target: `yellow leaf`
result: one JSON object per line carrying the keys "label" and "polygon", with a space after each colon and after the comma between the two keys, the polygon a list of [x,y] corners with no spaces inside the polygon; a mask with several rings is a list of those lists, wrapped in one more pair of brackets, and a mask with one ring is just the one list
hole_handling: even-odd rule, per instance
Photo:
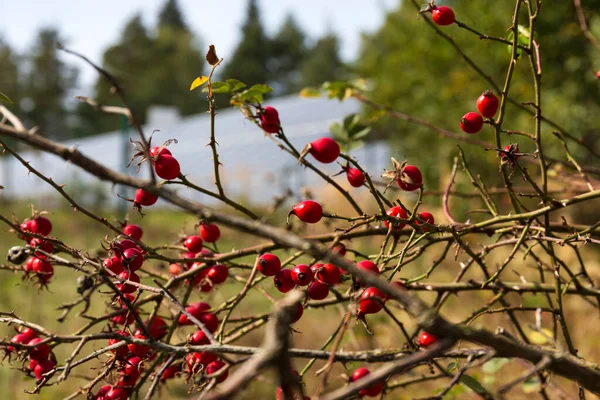
{"label": "yellow leaf", "polygon": [[529,338],[532,344],[539,345],[544,345],[548,343],[553,337],[552,333],[549,329],[542,328],[542,332],[534,331],[533,331],[529,334]]}
{"label": "yellow leaf", "polygon": [[202,77],[197,77],[192,83],[190,88],[190,92],[191,91],[201,86],[208,81],[208,77],[204,76],[200,76]]}
{"label": "yellow leaf", "polygon": [[303,98],[316,98],[320,97],[321,94],[319,89],[317,88],[311,87],[307,87],[305,88],[304,88],[299,92],[299,96]]}

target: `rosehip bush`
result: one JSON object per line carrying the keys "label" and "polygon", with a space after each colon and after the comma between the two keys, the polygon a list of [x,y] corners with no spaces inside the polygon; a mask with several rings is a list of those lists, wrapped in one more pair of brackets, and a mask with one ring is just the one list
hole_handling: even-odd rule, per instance
{"label": "rosehip bush", "polygon": [[[369,171],[354,151],[372,130],[357,114],[333,125],[332,133],[296,147],[286,135],[286,115],[265,97],[272,89],[262,84],[249,87],[233,78],[219,83],[211,77],[222,61],[211,45],[206,57],[212,73],[193,82],[192,89],[203,87],[211,123],[209,146],[214,160],[214,186],[201,186],[177,159],[177,137],[154,147],[137,125],[134,161],[150,175],[147,179],[110,170],[78,151],[23,128],[18,117],[0,108],[0,147],[45,184],[50,184],[77,213],[65,215],[58,209],[7,214],[0,209],[0,220],[10,231],[7,261],[1,269],[22,279],[16,290],[32,307],[0,310],[6,369],[29,378],[27,392],[48,399],[52,391],[73,390],[67,398],[107,400],[186,396],[213,399],[260,396],[295,399],[322,398],[393,397],[408,386],[417,398],[442,398],[468,392],[468,397],[501,398],[534,391],[544,398],[590,398],[600,392],[597,344],[590,338],[598,328],[598,222],[575,222],[568,212],[574,207],[593,207],[600,194],[597,168],[571,150],[582,146],[597,159],[597,151],[543,112],[542,56],[546,42],[535,33],[542,2],[515,0],[515,15],[504,16],[511,35],[465,24],[461,19],[461,2],[454,9],[431,1],[419,8],[424,29],[434,29],[439,46],[449,45],[475,69],[467,84],[475,86],[480,98],[451,99],[466,107],[458,125],[458,115],[446,115],[448,130],[369,99],[368,84],[329,81],[320,88],[329,98],[352,98],[378,110],[380,117],[396,118],[434,130],[456,158],[449,166],[441,159],[394,154],[389,171]],[[267,208],[230,198],[221,171],[229,166],[219,158],[219,116],[215,93],[225,93],[273,151],[284,151],[292,162],[323,179],[323,187],[293,188]],[[132,198],[114,196],[131,207],[125,219],[90,210],[75,201],[67,187],[53,181],[38,164],[24,160],[13,147],[14,140],[61,157],[99,179],[135,190]],[[457,28],[474,35],[471,39],[489,41],[488,52],[505,52],[508,71],[500,84],[469,57],[469,46],[452,37]],[[531,69],[532,90],[511,98],[515,66]],[[488,160],[498,172],[495,182],[487,179],[471,167],[474,159]],[[217,199],[221,205],[211,208],[180,193],[181,187]],[[510,113],[530,113],[530,131],[512,130]],[[110,73],[98,67],[127,108],[127,98]],[[175,213],[166,203],[191,217],[175,228]],[[438,168],[443,182],[431,182],[426,171]],[[436,76],[441,92],[454,80]],[[74,229],[85,218],[94,228]],[[454,141],[470,143],[467,152]],[[555,153],[557,140],[564,153]],[[431,103],[448,101],[441,95]],[[51,312],[46,304],[60,304]]]}

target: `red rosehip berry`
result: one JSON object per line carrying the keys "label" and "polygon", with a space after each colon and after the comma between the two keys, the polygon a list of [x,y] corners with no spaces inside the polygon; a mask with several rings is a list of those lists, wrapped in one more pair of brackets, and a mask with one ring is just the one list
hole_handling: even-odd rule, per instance
{"label": "red rosehip berry", "polygon": [[142,358],[136,356],[130,358],[125,361],[125,365],[120,374],[117,386],[122,387],[133,387],[143,371]]}
{"label": "red rosehip berry", "polygon": [[[128,348],[127,345],[123,345],[119,347],[111,350],[113,353],[117,355],[117,357],[122,358],[126,356],[128,352]],[[108,344],[109,346],[122,342],[122,340],[118,338],[112,338],[108,340]],[[117,331],[113,333],[123,337],[128,337],[130,336],[127,332],[123,331]]]}
{"label": "red rosehip berry", "polygon": [[[364,260],[357,263],[357,268],[361,269],[373,274],[373,275],[378,276],[380,275],[380,272],[376,264],[369,260]],[[358,283],[362,284],[358,278],[357,280]]]}
{"label": "red rosehip berry", "polygon": [[[35,339],[23,333],[20,333],[16,335],[11,339],[11,343],[26,345],[27,344],[32,340]],[[9,352],[13,352],[17,350],[14,346],[8,346],[6,350]]]}
{"label": "red rosehip berry", "polygon": [[[150,323],[147,319],[144,323],[146,327],[148,332],[153,339],[159,340],[165,336],[168,332],[168,326],[164,319],[158,316],[155,316]],[[135,333],[138,334],[142,334],[141,330],[137,329]]]}
{"label": "red rosehip berry", "polygon": [[489,118],[493,118],[497,111],[499,104],[499,100],[491,91],[487,90],[477,99],[476,105],[479,112],[483,117]]}
{"label": "red rosehip berry", "polygon": [[[32,232],[32,228],[33,220],[27,220],[20,224],[20,227],[21,231],[26,232]],[[23,234],[19,234],[19,238],[26,241],[29,241],[30,236],[24,233]]]}
{"label": "red rosehip berry", "polygon": [[267,106],[259,114],[262,129],[269,133],[278,133],[280,129],[280,121],[279,117],[278,112],[274,107]]}
{"label": "red rosehip berry", "polygon": [[203,241],[202,243],[202,238],[198,236],[190,236],[185,239],[184,243],[184,247],[190,252],[195,254],[200,252],[202,249]]}
{"label": "red rosehip berry", "polygon": [[198,318],[210,332],[213,333],[217,331],[219,327],[219,322],[218,318],[215,314],[210,312],[208,312],[201,314]]}
{"label": "red rosehip berry", "polygon": [[331,163],[335,161],[338,157],[340,153],[340,148],[337,142],[330,138],[325,137],[316,140],[310,143],[310,148],[309,153],[318,161],[324,163]]}
{"label": "red rosehip berry", "polygon": [[195,374],[196,373],[212,362],[218,359],[218,357],[215,353],[207,352],[197,352],[195,353],[191,353],[187,355],[185,359],[188,369],[191,374]]}
{"label": "red rosehip berry", "polygon": [[36,274],[37,278],[41,284],[45,284],[49,282],[52,277],[54,273],[54,269],[52,265],[48,262],[38,258],[35,258],[32,262],[32,269]]}
{"label": "red rosehip berry", "polygon": [[168,270],[170,274],[176,276],[185,271],[185,270],[180,264],[174,263],[169,265]]}
{"label": "red rosehip berry", "polygon": [[267,276],[274,276],[279,272],[281,268],[281,264],[280,259],[276,256],[269,253],[265,253],[259,257],[257,269],[262,275]]}
{"label": "red rosehip berry", "polygon": [[473,112],[469,112],[463,116],[461,120],[460,125],[461,129],[466,133],[470,134],[474,134],[478,132],[482,129],[483,123],[483,119],[481,115],[477,113]]}
{"label": "red rosehip berry", "polygon": [[[38,238],[32,238],[30,242],[30,246],[41,250],[46,253],[53,253],[54,251],[54,247],[52,243]],[[34,254],[39,258],[44,258],[46,257],[43,253],[39,252],[35,252]]]}
{"label": "red rosehip berry", "polygon": [[222,264],[218,264],[209,268],[206,273],[206,277],[214,284],[219,284],[224,283],[228,276],[228,267]]}
{"label": "red rosehip berry", "polygon": [[422,332],[421,332],[418,338],[418,342],[420,346],[425,348],[430,346],[436,343],[438,340],[437,336],[434,335],[430,333],[424,331]]}
{"label": "red rosehip berry", "polygon": [[129,397],[129,389],[117,386],[115,386],[110,389],[110,390],[104,397],[105,400],[127,400]]}
{"label": "red rosehip berry", "polygon": [[135,271],[139,270],[142,266],[144,261],[144,257],[141,251],[136,248],[127,248],[123,253],[122,261],[123,266],[127,268],[131,271]]}
{"label": "red rosehip berry", "polygon": [[292,319],[290,323],[293,324],[300,320],[304,312],[304,308],[301,303],[297,303],[296,305],[296,309]]}
{"label": "red rosehip berry", "polygon": [[215,224],[209,223],[202,223],[200,226],[200,231],[199,231],[201,238],[205,241],[209,243],[213,243],[217,241],[220,237],[220,231],[219,227]]}
{"label": "red rosehip berry", "polygon": [[432,14],[432,18],[434,22],[438,25],[442,26],[451,25],[455,20],[455,15],[452,9],[446,6],[434,6],[431,10]]}
{"label": "red rosehip berry", "polygon": [[[382,392],[384,383],[382,382],[377,382],[360,391],[358,395],[364,396],[368,396],[373,397],[377,396]],[[366,368],[362,367],[355,370],[352,374],[350,378],[350,382],[354,382],[370,374],[370,371]]]}
{"label": "red rosehip berry", "polygon": [[[137,343],[130,343],[127,345],[127,349],[128,347],[130,353],[136,356],[143,358],[147,355],[150,350],[150,347],[146,345]],[[147,340],[147,338],[142,334],[136,334],[132,337],[134,338],[143,340]]]}
{"label": "red rosehip berry", "polygon": [[326,299],[329,293],[329,289],[328,285],[319,281],[315,280],[315,281],[311,282],[307,290],[308,297],[314,300],[321,300]]}
{"label": "red rosehip berry", "polygon": [[172,364],[164,370],[163,375],[162,373],[161,380],[163,381],[174,378],[181,372],[181,364]]}
{"label": "red rosehip berry", "polygon": [[[204,302],[196,302],[198,303],[193,303],[185,307],[185,310],[197,319],[200,319],[200,316],[208,311],[212,307],[208,303]],[[192,321],[190,321],[186,315],[182,313],[179,317],[178,321],[180,325],[193,325]]]}
{"label": "red rosehip berry", "polygon": [[365,183],[366,179],[365,175],[358,169],[350,167],[346,169],[346,174],[348,181],[352,187],[360,187]]}
{"label": "red rosehip berry", "polygon": [[[134,272],[122,271],[118,276],[119,278],[131,281],[131,282],[140,283],[140,279],[138,275]],[[137,290],[137,286],[133,285],[129,283],[117,283],[116,285],[117,289],[123,293],[132,293]]]}
{"label": "red rosehip berry", "polygon": [[49,359],[42,359],[44,360],[39,360],[37,364],[34,368],[33,371],[36,378],[36,381],[41,381],[39,380],[43,379],[43,375],[46,374],[52,370],[53,370],[57,363]]}
{"label": "red rosehip berry", "polygon": [[189,343],[193,345],[206,345],[210,344],[210,340],[202,330],[199,330],[192,335],[191,335],[189,339],[188,340]]}
{"label": "red rosehip berry", "polygon": [[92,398],[94,400],[105,400],[105,395],[111,390],[112,386],[108,385],[103,385],[105,386],[100,387],[96,393]]}
{"label": "red rosehip berry", "polygon": [[407,165],[403,167],[401,177],[397,182],[399,187],[403,190],[408,191],[413,191],[417,190],[422,186],[423,182],[422,174],[418,168],[412,165]]}
{"label": "red rosehip berry", "polygon": [[161,178],[167,180],[171,180],[177,178],[181,173],[180,169],[180,165],[176,159],[170,155],[165,155],[161,153],[154,162],[154,166],[156,174]]}
{"label": "red rosehip berry", "polygon": [[308,265],[304,264],[298,264],[292,268],[291,273],[291,277],[295,284],[299,286],[305,286],[312,282],[314,275],[311,269]]}
{"label": "red rosehip berry", "polygon": [[27,344],[30,346],[36,346],[30,350],[29,356],[30,358],[39,362],[40,361],[47,359],[50,353],[50,348],[47,343],[38,344],[43,340],[39,338],[34,338],[30,340]]}
{"label": "red rosehip berry", "polygon": [[280,292],[285,293],[289,292],[290,290],[294,288],[295,284],[291,276],[291,271],[288,269],[282,269],[275,275],[273,280],[275,286]]}
{"label": "red rosehip berry", "polygon": [[[402,207],[398,206],[394,206],[386,211],[386,214],[391,217],[399,218],[404,219],[408,219],[408,215],[404,209]],[[403,229],[406,225],[405,223],[399,222],[393,222],[392,225],[393,226],[392,230],[399,230]],[[385,226],[389,228],[389,221],[385,220],[387,221],[384,221]]]}
{"label": "red rosehip berry", "polygon": [[116,274],[119,274],[124,271],[124,269],[120,259],[116,256],[112,256],[112,257],[104,259],[103,262],[103,267],[111,271]]}
{"label": "red rosehip berry", "polygon": [[346,247],[344,243],[337,243],[337,244],[330,249],[330,250],[332,253],[336,253],[342,256],[344,256],[345,255],[347,251]]}
{"label": "red rosehip berry", "polygon": [[[226,365],[223,361],[219,360],[217,360],[210,363],[206,366],[206,375],[212,375],[222,370]],[[227,370],[226,370],[220,374],[216,381],[217,384],[221,383],[226,379],[227,379],[229,371]]]}
{"label": "red rosehip berry", "polygon": [[44,236],[46,236],[50,234],[52,230],[52,225],[49,219],[43,216],[39,216],[32,220],[29,224],[29,230],[34,233]]}
{"label": "red rosehip berry", "polygon": [[388,297],[378,289],[374,287],[369,287],[363,291],[360,297],[359,304],[359,312],[361,315],[372,314],[376,313],[382,310],[383,305]]}
{"label": "red rosehip berry", "polygon": [[597,70],[596,77],[598,79],[600,79],[600,69],[598,72]]}
{"label": "red rosehip berry", "polygon": [[172,156],[172,153],[165,147],[159,146],[155,146],[150,149],[150,156],[153,158],[160,156],[166,156],[164,155]]}
{"label": "red rosehip berry", "polygon": [[139,249],[136,243],[131,240],[127,239],[123,239],[118,241],[113,242],[113,243],[112,247],[116,250],[119,255],[123,253],[125,250],[130,249]]}
{"label": "red rosehip berry", "polygon": [[136,240],[140,241],[143,235],[143,230],[139,225],[133,224],[127,224],[123,229],[124,234],[125,234]]}
{"label": "red rosehip berry", "polygon": [[319,222],[321,219],[323,214],[323,210],[320,204],[314,201],[310,200],[305,200],[293,206],[291,211],[288,216],[293,214],[297,216],[302,222],[313,224]]}
{"label": "red rosehip berry", "polygon": [[316,279],[320,281],[329,285],[333,285],[338,284],[341,278],[341,274],[338,267],[332,264],[318,265],[313,266],[313,271],[315,271],[315,275]]}
{"label": "red rosehip berry", "polygon": [[135,203],[139,204],[141,206],[150,206],[154,205],[157,201],[158,200],[158,196],[142,189],[137,189],[135,195]]}
{"label": "red rosehip berry", "polygon": [[[433,216],[431,213],[427,212],[422,212],[417,215],[417,216],[426,223],[429,224],[433,225],[435,221]],[[421,225],[421,224],[418,220],[414,220],[416,225]],[[428,231],[429,229],[430,228],[424,227],[423,228],[424,231]]]}

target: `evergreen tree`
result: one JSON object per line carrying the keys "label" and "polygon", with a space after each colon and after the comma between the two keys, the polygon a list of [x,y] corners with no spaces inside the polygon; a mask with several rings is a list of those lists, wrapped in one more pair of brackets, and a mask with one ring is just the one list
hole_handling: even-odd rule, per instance
{"label": "evergreen tree", "polygon": [[59,32],[51,27],[40,31],[30,59],[30,70],[23,82],[23,96],[22,105],[28,127],[35,125],[41,126],[41,134],[57,139],[62,140],[72,137],[67,119],[69,112],[66,106],[66,97],[75,86],[77,81],[77,71],[60,60],[56,46],[60,39]]}
{"label": "evergreen tree", "polygon": [[307,54],[305,34],[301,29],[292,15],[288,15],[286,19],[278,32],[271,41],[271,57],[268,63],[268,68],[272,75],[271,83],[274,89],[277,94],[285,94],[297,91],[301,88],[300,83],[301,77],[299,69]]}
{"label": "evergreen tree", "polygon": [[163,8],[159,14],[158,23],[159,28],[167,26],[176,29],[188,31],[188,28],[184,21],[183,16],[180,10],[177,0],[168,0]]}
{"label": "evergreen tree", "polygon": [[267,69],[267,63],[269,59],[270,49],[270,44],[261,24],[258,5],[256,0],[249,0],[247,10],[246,19],[242,28],[242,38],[236,49],[230,59],[224,61],[224,68],[222,74],[224,79],[235,78],[249,85],[269,82],[270,75]]}
{"label": "evergreen tree", "polygon": [[308,86],[316,86],[326,81],[343,80],[345,75],[345,66],[339,55],[339,41],[336,35],[330,33],[317,41],[317,42],[309,51],[305,61],[301,67],[301,72],[302,76],[301,83],[303,87]]}
{"label": "evergreen tree", "polygon": [[21,93],[21,82],[19,81],[20,63],[20,59],[14,52],[9,45],[0,38],[0,64],[0,91],[9,97],[15,104],[8,104],[2,103],[2,104],[11,108],[17,108],[19,103]]}

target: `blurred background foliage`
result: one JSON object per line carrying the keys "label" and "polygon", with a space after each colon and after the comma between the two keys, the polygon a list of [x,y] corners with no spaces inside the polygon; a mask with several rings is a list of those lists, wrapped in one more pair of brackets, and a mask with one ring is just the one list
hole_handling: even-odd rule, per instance
{"label": "blurred background foliage", "polygon": [[[235,78],[249,85],[266,83],[273,87],[272,96],[290,95],[308,86],[317,86],[324,82],[366,78],[368,98],[451,131],[457,131],[461,115],[475,109],[475,100],[483,91],[492,87],[467,64],[451,45],[423,22],[413,0],[399,1],[397,9],[388,13],[382,26],[376,32],[362,35],[362,48],[356,60],[341,60],[339,40],[333,31],[311,42],[292,15],[288,15],[274,34],[268,35],[261,21],[261,11],[258,0],[248,0],[239,42],[233,55],[226,60],[217,79]],[[146,122],[148,108],[153,105],[173,106],[182,115],[198,114],[206,110],[201,92],[188,93],[187,89],[192,79],[206,72],[204,54],[207,44],[194,33],[176,0],[166,0],[155,26],[146,26],[138,14],[124,26],[119,41],[106,48],[101,65],[118,78],[142,122]],[[10,107],[24,117],[29,126],[40,125],[43,133],[59,140],[96,134],[121,128],[120,118],[99,113],[84,103],[72,108],[67,100],[79,94],[76,69],[61,61],[54,46],[62,37],[56,28],[40,30],[38,40],[26,55],[15,54],[8,43],[0,42],[0,88],[16,103]],[[573,1],[544,3],[537,24],[537,36],[542,56],[543,114],[592,147],[596,146],[600,120],[598,82],[594,74],[600,65],[600,52],[582,35]],[[398,158],[408,154],[413,161],[423,157],[441,160],[423,168],[430,187],[445,185],[447,168],[438,168],[456,154],[455,141],[443,140],[435,133],[422,127],[389,118],[366,107],[366,121],[376,121],[373,131],[364,140],[388,140]],[[513,1],[479,0],[447,0],[437,2],[453,7],[459,20],[481,32],[492,36],[507,37],[514,5]],[[509,59],[509,45],[478,39],[471,32],[454,25],[442,28],[483,71],[502,88]],[[518,63],[509,95],[519,102],[533,101],[532,76],[528,60],[524,58]],[[509,104],[504,129],[532,132],[534,123],[531,115]],[[589,0],[584,3],[589,27],[600,38],[600,0]],[[102,104],[120,104],[105,82],[99,77],[94,86],[93,98]],[[552,127],[544,124],[543,133],[551,155],[564,157],[560,144],[551,134]],[[490,151],[470,160],[477,168],[495,164],[496,153]],[[590,153],[581,146],[570,146],[582,164],[593,164]],[[513,134],[502,141],[520,143],[522,152],[534,152],[533,144]],[[481,172],[484,178],[498,178],[497,169],[489,166]],[[492,141],[492,130],[486,127],[478,136],[480,140]],[[524,6],[518,24],[529,26]],[[219,106],[229,106],[227,96],[221,95]],[[467,154],[473,149],[464,145]]]}

